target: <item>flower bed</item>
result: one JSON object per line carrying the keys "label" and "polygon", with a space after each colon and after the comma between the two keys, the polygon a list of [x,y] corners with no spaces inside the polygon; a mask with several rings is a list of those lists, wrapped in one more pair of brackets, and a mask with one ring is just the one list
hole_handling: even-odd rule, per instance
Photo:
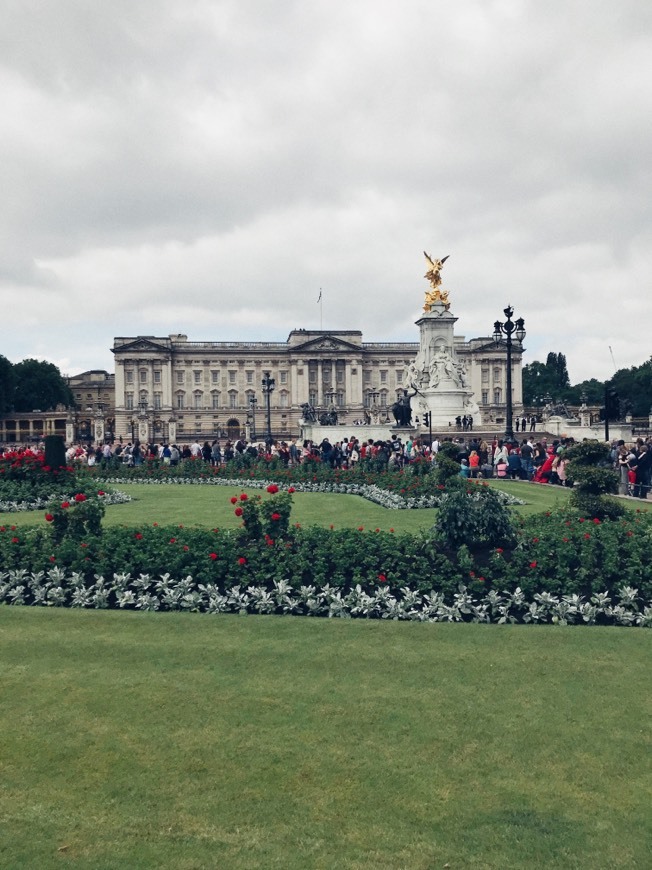
{"label": "flower bed", "polygon": [[[95,483],[77,469],[67,466],[52,468],[46,465],[44,454],[27,452],[7,451],[0,458],[0,513],[7,513],[43,510],[53,501],[71,501],[76,494],[82,493],[88,498],[95,497],[97,490]],[[105,505],[122,503],[132,500],[124,492],[101,492],[101,499]]]}
{"label": "flower bed", "polygon": [[[446,606],[452,607],[461,586],[479,603],[489,594],[522,594],[530,607],[544,593],[559,600],[579,596],[586,604],[604,593],[613,600],[623,586],[638,589],[642,602],[652,600],[652,563],[648,557],[652,535],[652,517],[647,511],[618,522],[597,522],[563,512],[522,519],[511,546],[492,545],[448,547],[433,533],[410,535],[372,530],[288,526],[290,493],[280,493],[261,503],[242,494],[233,507],[246,524],[238,530],[148,526],[134,529],[112,527],[91,535],[83,524],[73,522],[71,512],[89,510],[86,500],[59,512],[71,521],[56,539],[56,517],[39,528],[0,527],[0,569],[5,579],[12,571],[43,578],[55,566],[81,588],[90,589],[98,577],[147,576],[153,586],[163,577],[188,578],[195,595],[202,585],[217,589],[222,596],[235,587],[265,589],[271,593],[278,583],[287,583],[297,594],[302,587],[337,589],[343,598],[359,587],[366,596],[380,586],[398,599],[406,588],[417,596],[440,595]],[[115,596],[110,606],[120,606]]]}
{"label": "flower bed", "polygon": [[[357,495],[388,509],[421,509],[436,508],[446,496],[446,490],[443,485],[430,495],[411,496],[391,490],[384,489],[376,484],[351,482],[351,483],[328,481],[319,482],[305,481],[292,482],[293,489],[298,492],[335,493]],[[218,476],[198,477],[161,476],[134,478],[115,476],[96,477],[96,482],[108,485],[140,484],[153,486],[164,485],[211,485],[260,489],[266,489],[270,484],[278,482],[273,478],[257,478],[243,481],[242,477],[232,478]],[[507,505],[523,505],[524,501],[510,494],[496,490],[502,502]],[[464,485],[470,487],[488,485],[480,481],[465,481]]]}
{"label": "flower bed", "polygon": [[[316,460],[309,460],[300,465],[289,468],[277,459],[252,459],[246,455],[221,466],[214,467],[200,459],[182,461],[178,466],[168,466],[154,459],[138,467],[127,467],[116,462],[103,467],[84,468],[82,472],[98,482],[109,484],[141,483],[152,484],[178,483],[187,484],[223,484],[231,486],[266,487],[271,481],[283,487],[292,486],[298,491],[315,492],[337,492],[357,494],[388,507],[409,508],[436,507],[446,486],[451,482],[428,462],[419,461],[393,471],[378,469],[374,460],[362,462],[352,469],[345,470],[333,468]],[[506,496],[511,504],[522,504],[522,500]],[[469,484],[483,485],[483,481],[465,481]]]}
{"label": "flower bed", "polygon": [[197,584],[191,576],[176,580],[167,574],[155,578],[145,573],[133,578],[129,573],[116,574],[109,580],[97,575],[93,584],[86,585],[81,574],[68,575],[58,567],[45,572],[31,573],[19,570],[0,573],[0,602],[15,605],[63,606],[102,609],[110,607],[148,611],[167,611],[182,610],[207,613],[271,614],[445,622],[561,624],[610,624],[624,626],[652,627],[652,602],[644,602],[637,589],[623,585],[612,597],[606,592],[594,594],[589,601],[577,595],[559,597],[543,591],[528,601],[520,588],[502,593],[494,590],[482,596],[474,596],[462,583],[449,600],[441,593],[433,590],[426,594],[402,586],[395,594],[385,585],[366,590],[359,584],[347,592],[330,586],[301,586],[297,591],[286,581],[272,581],[270,586],[236,585],[224,590],[216,584]]}
{"label": "flower bed", "polygon": [[[74,495],[69,492],[59,493],[55,492],[45,497],[36,496],[27,500],[15,501],[0,500],[0,513],[26,512],[46,509],[52,501],[73,501]],[[112,490],[114,491],[104,492],[99,496],[105,505],[123,504],[131,501],[132,497],[124,492]]]}

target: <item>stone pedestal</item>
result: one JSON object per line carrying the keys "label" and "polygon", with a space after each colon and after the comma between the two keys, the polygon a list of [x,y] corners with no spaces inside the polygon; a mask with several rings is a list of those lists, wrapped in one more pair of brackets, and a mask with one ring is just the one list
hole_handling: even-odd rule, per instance
{"label": "stone pedestal", "polygon": [[434,302],[416,323],[420,330],[420,346],[418,354],[409,366],[404,380],[406,386],[414,395],[411,400],[412,415],[422,417],[426,412],[430,413],[433,431],[447,429],[454,424],[456,416],[473,416],[474,427],[481,424],[481,415],[468,379],[465,363],[457,357],[454,345],[454,325],[457,319],[443,302]]}

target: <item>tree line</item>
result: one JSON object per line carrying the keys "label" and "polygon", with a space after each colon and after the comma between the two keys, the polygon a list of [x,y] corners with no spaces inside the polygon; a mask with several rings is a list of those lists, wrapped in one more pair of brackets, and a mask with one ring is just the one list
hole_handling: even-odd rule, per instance
{"label": "tree line", "polygon": [[652,407],[652,357],[642,365],[619,370],[608,381],[600,381],[594,378],[571,386],[565,354],[549,352],[545,363],[535,361],[523,367],[522,374],[524,404],[529,407],[541,407],[551,398],[553,402],[579,406],[584,396],[588,405],[604,407],[606,395],[612,406],[611,417],[623,417],[629,412],[635,417],[647,417]]}
{"label": "tree line", "polygon": [[59,405],[74,406],[74,396],[57,366],[51,363],[30,358],[14,364],[0,354],[0,413],[43,411],[53,410]]}

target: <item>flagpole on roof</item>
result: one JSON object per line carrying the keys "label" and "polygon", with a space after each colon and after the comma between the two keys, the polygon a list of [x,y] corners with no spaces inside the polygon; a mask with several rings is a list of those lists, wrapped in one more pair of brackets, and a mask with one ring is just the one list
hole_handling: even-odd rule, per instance
{"label": "flagpole on roof", "polygon": [[320,287],[318,299],[317,301],[320,306],[320,331],[323,331],[323,305],[322,296],[323,298],[322,288]]}

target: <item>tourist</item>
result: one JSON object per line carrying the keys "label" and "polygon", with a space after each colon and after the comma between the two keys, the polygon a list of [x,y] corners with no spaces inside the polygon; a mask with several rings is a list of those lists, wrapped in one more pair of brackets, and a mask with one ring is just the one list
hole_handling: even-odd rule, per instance
{"label": "tourist", "polygon": [[222,457],[221,447],[218,440],[214,440],[211,446],[211,462],[214,467],[218,467],[221,463]]}

